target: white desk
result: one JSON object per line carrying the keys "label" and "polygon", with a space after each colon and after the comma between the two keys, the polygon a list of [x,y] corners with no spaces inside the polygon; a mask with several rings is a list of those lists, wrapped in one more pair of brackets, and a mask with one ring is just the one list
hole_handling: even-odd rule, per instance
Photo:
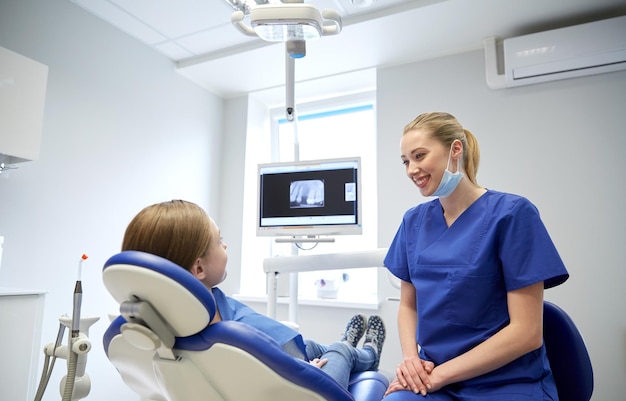
{"label": "white desk", "polygon": [[42,325],[44,306],[45,292],[0,287],[0,320],[2,327],[0,331],[0,358],[2,365],[2,372],[0,376],[0,391],[2,395],[2,400],[21,401],[30,401],[34,399],[39,377],[37,373],[39,359],[43,354],[43,347],[41,343]]}

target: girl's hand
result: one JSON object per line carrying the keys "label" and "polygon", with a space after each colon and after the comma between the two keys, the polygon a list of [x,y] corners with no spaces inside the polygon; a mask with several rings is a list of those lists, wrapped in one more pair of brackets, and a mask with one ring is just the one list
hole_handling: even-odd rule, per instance
{"label": "girl's hand", "polygon": [[329,360],[325,359],[322,359],[316,358],[308,362],[310,363],[310,364],[318,368],[320,368],[324,366],[327,362]]}

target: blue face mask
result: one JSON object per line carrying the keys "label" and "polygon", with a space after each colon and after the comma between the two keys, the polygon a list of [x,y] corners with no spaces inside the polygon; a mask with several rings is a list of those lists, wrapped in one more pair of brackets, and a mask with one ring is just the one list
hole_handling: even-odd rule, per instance
{"label": "blue face mask", "polygon": [[452,173],[449,169],[451,161],[451,157],[452,147],[451,147],[449,156],[448,165],[443,174],[442,179],[438,187],[430,196],[446,197],[450,195],[456,188],[460,182],[463,177],[463,173],[461,171],[461,157],[457,161],[457,169],[456,173]]}

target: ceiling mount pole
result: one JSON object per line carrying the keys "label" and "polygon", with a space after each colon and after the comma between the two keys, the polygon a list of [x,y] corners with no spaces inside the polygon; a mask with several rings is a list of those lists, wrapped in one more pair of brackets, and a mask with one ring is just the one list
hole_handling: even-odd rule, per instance
{"label": "ceiling mount pole", "polygon": [[286,42],[285,41],[286,59],[285,69],[286,73],[286,119],[289,121],[294,121],[296,115],[295,96],[295,60],[304,57],[306,54],[306,42],[302,40],[291,40]]}
{"label": "ceiling mount pole", "polygon": [[286,71],[286,119],[289,121],[294,121],[296,113],[295,106],[295,59],[289,56],[289,52],[286,52],[286,63],[285,67]]}

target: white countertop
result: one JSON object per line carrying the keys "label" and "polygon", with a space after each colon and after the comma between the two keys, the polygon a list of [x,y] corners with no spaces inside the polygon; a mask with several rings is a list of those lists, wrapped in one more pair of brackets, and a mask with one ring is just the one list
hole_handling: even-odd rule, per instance
{"label": "white countertop", "polygon": [[38,290],[26,289],[13,288],[7,287],[0,287],[0,296],[23,295],[38,295],[45,294],[49,291]]}

